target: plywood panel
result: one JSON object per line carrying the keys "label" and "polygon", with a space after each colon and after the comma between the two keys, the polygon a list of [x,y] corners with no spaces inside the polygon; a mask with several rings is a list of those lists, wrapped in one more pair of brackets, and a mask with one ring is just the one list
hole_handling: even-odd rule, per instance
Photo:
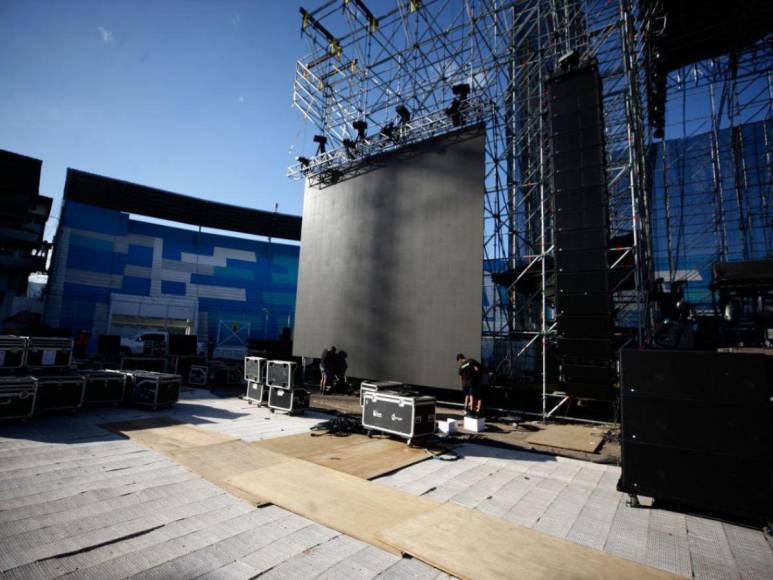
{"label": "plywood panel", "polygon": [[564,578],[598,580],[637,579],[672,579],[681,577],[631,561],[623,559],[526,528],[483,513],[450,503],[446,503],[404,521],[390,528],[386,526],[377,536],[382,542],[460,578],[481,579],[503,578],[540,579]]}
{"label": "plywood panel", "polygon": [[288,459],[287,457],[255,446],[240,440],[221,443],[182,449],[171,450],[166,452],[168,456],[198,475],[254,506],[263,505],[267,503],[263,498],[235,487],[227,483],[227,478],[280,463]]}
{"label": "plywood panel", "polygon": [[428,459],[431,455],[425,449],[409,447],[404,442],[387,439],[372,439],[362,443],[338,448],[331,450],[324,450],[308,455],[304,459],[308,461],[365,479],[371,479]]}
{"label": "plywood panel", "polygon": [[325,433],[304,433],[252,443],[256,447],[308,461],[366,479],[371,479],[432,457],[426,449],[410,447],[403,442],[387,438],[369,438],[363,435],[355,434],[341,436]]}
{"label": "plywood panel", "polygon": [[369,442],[368,436],[355,434],[343,436],[334,435],[327,432],[318,432],[310,433],[306,432],[298,434],[262,440],[251,444],[257,447],[296,458],[304,458],[317,453],[329,452],[341,448],[348,447]]}
{"label": "plywood panel", "polygon": [[99,426],[105,429],[123,435],[136,442],[156,451],[163,453],[174,450],[215,444],[236,440],[235,438],[213,431],[203,429],[187,424],[182,424],[166,417],[153,418],[104,424]]}
{"label": "plywood panel", "polygon": [[434,502],[301,460],[291,459],[283,463],[230,478],[225,481],[249,494],[261,497],[281,507],[356,538],[398,554],[396,548],[382,541],[378,535],[379,531],[431,510],[439,505]]}
{"label": "plywood panel", "polygon": [[601,446],[608,430],[600,427],[594,427],[582,425],[547,425],[539,431],[527,437],[526,442],[532,444],[591,453],[595,453]]}

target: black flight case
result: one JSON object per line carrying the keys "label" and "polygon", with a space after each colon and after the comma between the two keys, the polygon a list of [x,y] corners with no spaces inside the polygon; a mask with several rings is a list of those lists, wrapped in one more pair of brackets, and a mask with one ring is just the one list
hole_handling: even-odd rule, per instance
{"label": "black flight case", "polygon": [[296,364],[288,361],[268,361],[266,372],[266,383],[269,388],[268,399],[268,406],[271,411],[280,410],[292,415],[299,411],[303,412],[309,405],[309,393],[304,389],[295,385],[296,373]]}
{"label": "black flight case", "polygon": [[72,339],[52,337],[29,337],[27,345],[26,366],[39,369],[64,369],[69,368],[72,362],[72,357],[73,343]]}
{"label": "black flight case", "polygon": [[182,379],[180,375],[147,371],[134,371],[127,373],[130,384],[130,403],[133,405],[150,407],[154,409],[171,406],[179,400]]}
{"label": "black flight case", "polygon": [[37,383],[32,377],[0,377],[0,419],[7,419],[26,418],[32,416],[34,412],[37,389]]}
{"label": "black flight case", "polygon": [[70,410],[74,411],[83,405],[85,389],[85,377],[79,373],[67,373],[65,369],[55,374],[39,374],[32,377],[37,382],[37,392],[35,406],[35,412],[49,411]]}
{"label": "black flight case", "polygon": [[8,373],[17,373],[26,363],[27,337],[5,335],[0,337],[0,371],[4,371]]}
{"label": "black flight case", "polygon": [[80,370],[80,374],[84,375],[85,383],[84,404],[110,404],[117,405],[124,401],[125,395],[126,375],[120,372],[96,370]]}
{"label": "black flight case", "polygon": [[410,446],[414,438],[434,434],[436,429],[435,416],[436,398],[392,391],[376,391],[363,394],[362,424],[369,432],[378,431],[403,437],[407,439]]}

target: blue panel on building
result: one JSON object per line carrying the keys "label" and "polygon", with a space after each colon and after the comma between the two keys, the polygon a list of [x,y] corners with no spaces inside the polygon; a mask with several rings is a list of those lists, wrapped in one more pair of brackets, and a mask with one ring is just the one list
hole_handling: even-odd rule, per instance
{"label": "blue panel on building", "polygon": [[124,276],[123,279],[122,292],[128,294],[144,296],[150,296],[151,280],[148,278],[141,278],[128,276]]}
{"label": "blue panel on building", "polygon": [[121,212],[96,207],[76,202],[68,201],[64,208],[61,225],[93,232],[112,235],[127,235],[128,215]]}
{"label": "blue panel on building", "polygon": [[186,284],[182,282],[163,280],[161,282],[161,292],[164,294],[183,296],[186,294]]}
{"label": "blue panel on building", "polygon": [[153,257],[153,248],[147,246],[133,245],[129,244],[126,260],[127,265],[128,264],[145,267],[152,267]]}

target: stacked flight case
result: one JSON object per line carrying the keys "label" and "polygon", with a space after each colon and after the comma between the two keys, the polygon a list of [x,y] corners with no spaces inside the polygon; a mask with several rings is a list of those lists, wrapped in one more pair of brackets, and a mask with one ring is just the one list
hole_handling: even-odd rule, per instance
{"label": "stacked flight case", "polygon": [[434,434],[436,429],[435,414],[436,398],[405,392],[383,390],[379,391],[367,391],[363,394],[362,425],[368,430],[369,436],[373,430],[395,435],[406,438],[409,446],[415,438]]}
{"label": "stacked flight case", "polygon": [[388,391],[395,391],[395,392],[403,390],[405,386],[404,383],[396,381],[363,381],[360,386],[360,406],[363,406],[365,393],[370,392],[375,392],[387,390]]}
{"label": "stacked flight case", "polygon": [[269,388],[268,399],[268,406],[272,413],[277,410],[285,412],[292,415],[298,412],[304,412],[309,406],[310,399],[309,394],[302,386],[296,386],[296,378],[297,366],[295,362],[276,361],[268,361],[266,371],[266,384]]}
{"label": "stacked flight case", "polygon": [[25,365],[30,368],[39,370],[66,369],[70,367],[72,362],[73,340],[68,338],[48,337],[28,337],[26,359]]}
{"label": "stacked flight case", "polygon": [[37,390],[37,383],[32,377],[0,377],[0,419],[15,419],[31,417],[35,411],[35,406]]}
{"label": "stacked flight case", "polygon": [[244,378],[247,384],[246,390],[244,398],[251,404],[254,403],[261,406],[267,402],[268,390],[266,386],[266,375],[267,359],[260,357],[245,357],[244,364]]}
{"label": "stacked flight case", "polygon": [[5,335],[0,337],[0,371],[4,374],[11,374],[19,372],[26,365],[27,337],[22,337]]}

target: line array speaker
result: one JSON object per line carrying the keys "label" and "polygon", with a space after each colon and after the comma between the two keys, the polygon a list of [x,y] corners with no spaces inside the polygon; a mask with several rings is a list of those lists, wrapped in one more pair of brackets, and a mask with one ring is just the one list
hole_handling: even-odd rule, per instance
{"label": "line array speaker", "polygon": [[558,354],[562,390],[573,396],[607,399],[613,397],[612,332],[613,324],[609,285],[609,226],[601,87],[597,66],[590,64],[555,76],[548,83],[550,106],[550,130],[552,149],[554,228],[555,236],[556,294]]}

